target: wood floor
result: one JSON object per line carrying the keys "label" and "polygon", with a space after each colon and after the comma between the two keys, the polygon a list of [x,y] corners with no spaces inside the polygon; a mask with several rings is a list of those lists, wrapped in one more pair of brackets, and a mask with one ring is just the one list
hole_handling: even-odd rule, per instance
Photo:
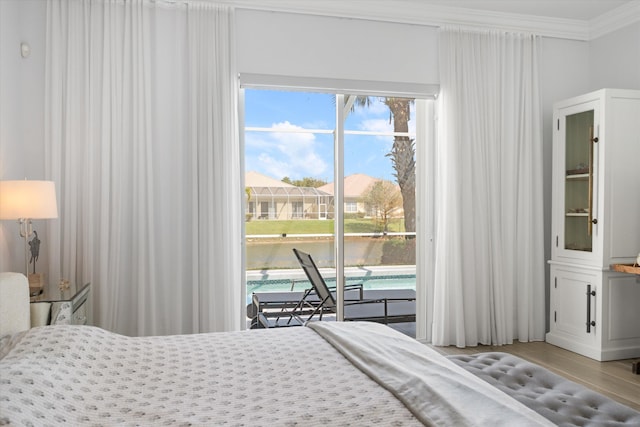
{"label": "wood floor", "polygon": [[459,354],[472,354],[492,351],[509,353],[544,367],[570,380],[584,385],[634,409],[640,411],[640,375],[633,374],[631,366],[633,361],[640,362],[640,359],[603,362],[599,362],[544,342],[522,343],[517,342],[511,345],[501,346],[483,346],[463,348],[451,347],[432,347],[444,355]]}

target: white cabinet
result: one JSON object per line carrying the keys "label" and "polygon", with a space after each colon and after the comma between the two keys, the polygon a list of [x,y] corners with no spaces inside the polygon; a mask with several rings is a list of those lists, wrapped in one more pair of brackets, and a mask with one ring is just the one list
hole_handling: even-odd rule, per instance
{"label": "white cabinet", "polygon": [[550,304],[550,331],[547,335],[547,341],[598,360],[610,360],[640,356],[640,277],[609,271],[610,264],[633,263],[640,250],[640,90],[603,89],[595,92],[554,104],[552,218],[552,246]]}
{"label": "white cabinet", "polygon": [[551,328],[546,341],[597,360],[610,360],[631,358],[640,356],[640,311],[638,307],[640,300],[640,281],[633,275],[589,268],[584,266],[566,265],[551,263],[550,315]]}

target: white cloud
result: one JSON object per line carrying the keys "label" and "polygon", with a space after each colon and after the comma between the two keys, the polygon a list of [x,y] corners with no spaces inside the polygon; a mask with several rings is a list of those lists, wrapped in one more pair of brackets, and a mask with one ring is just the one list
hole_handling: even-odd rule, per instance
{"label": "white cloud", "polygon": [[377,97],[372,97],[372,102],[369,106],[365,107],[356,107],[353,113],[359,116],[371,117],[372,116],[389,116],[389,108]]}
{"label": "white cloud", "polygon": [[[367,120],[363,120],[360,124],[360,130],[379,132],[394,132],[393,123],[386,119],[369,119]],[[415,120],[408,122],[408,132],[415,135]]]}
{"label": "white cloud", "polygon": [[265,153],[260,153],[257,157],[257,169],[263,173],[274,178],[279,179],[283,178],[286,176],[291,176],[292,169],[290,163],[285,161],[279,160]]}
{"label": "white cloud", "polygon": [[360,130],[376,132],[393,132],[393,124],[387,119],[367,119],[360,122]]}
{"label": "white cloud", "polygon": [[280,130],[284,132],[247,133],[245,139],[246,153],[245,157],[247,170],[255,170],[278,179],[288,176],[293,179],[299,179],[305,177],[323,177],[327,172],[328,168],[327,155],[332,157],[332,146],[329,153],[322,153],[322,147],[314,134],[308,133],[296,133],[302,127],[286,122],[272,124],[271,129]]}
{"label": "white cloud", "polygon": [[[377,98],[375,100],[368,108],[357,108],[355,112],[360,116],[368,118],[368,119],[362,120],[360,123],[360,130],[386,132],[393,132],[393,121],[391,119],[389,107]],[[409,132],[415,135],[415,106],[412,106],[409,124]],[[373,116],[379,118],[369,118]]]}

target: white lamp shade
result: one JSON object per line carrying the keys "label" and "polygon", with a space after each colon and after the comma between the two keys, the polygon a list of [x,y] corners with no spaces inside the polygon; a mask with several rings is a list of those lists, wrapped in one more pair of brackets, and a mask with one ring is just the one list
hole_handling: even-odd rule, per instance
{"label": "white lamp shade", "polygon": [[42,219],[57,218],[58,214],[54,181],[41,181],[17,180],[15,181],[0,181],[0,219]]}

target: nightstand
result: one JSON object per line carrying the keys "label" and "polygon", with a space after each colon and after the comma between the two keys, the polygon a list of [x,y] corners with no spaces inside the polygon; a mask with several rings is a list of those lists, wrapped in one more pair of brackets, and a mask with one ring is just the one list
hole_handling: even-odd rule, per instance
{"label": "nightstand", "polygon": [[63,292],[57,291],[46,293],[31,298],[31,327],[35,326],[65,324],[82,325],[87,324],[89,315],[89,309],[87,301],[90,290],[90,283],[87,283],[78,290],[73,285],[70,289]]}

